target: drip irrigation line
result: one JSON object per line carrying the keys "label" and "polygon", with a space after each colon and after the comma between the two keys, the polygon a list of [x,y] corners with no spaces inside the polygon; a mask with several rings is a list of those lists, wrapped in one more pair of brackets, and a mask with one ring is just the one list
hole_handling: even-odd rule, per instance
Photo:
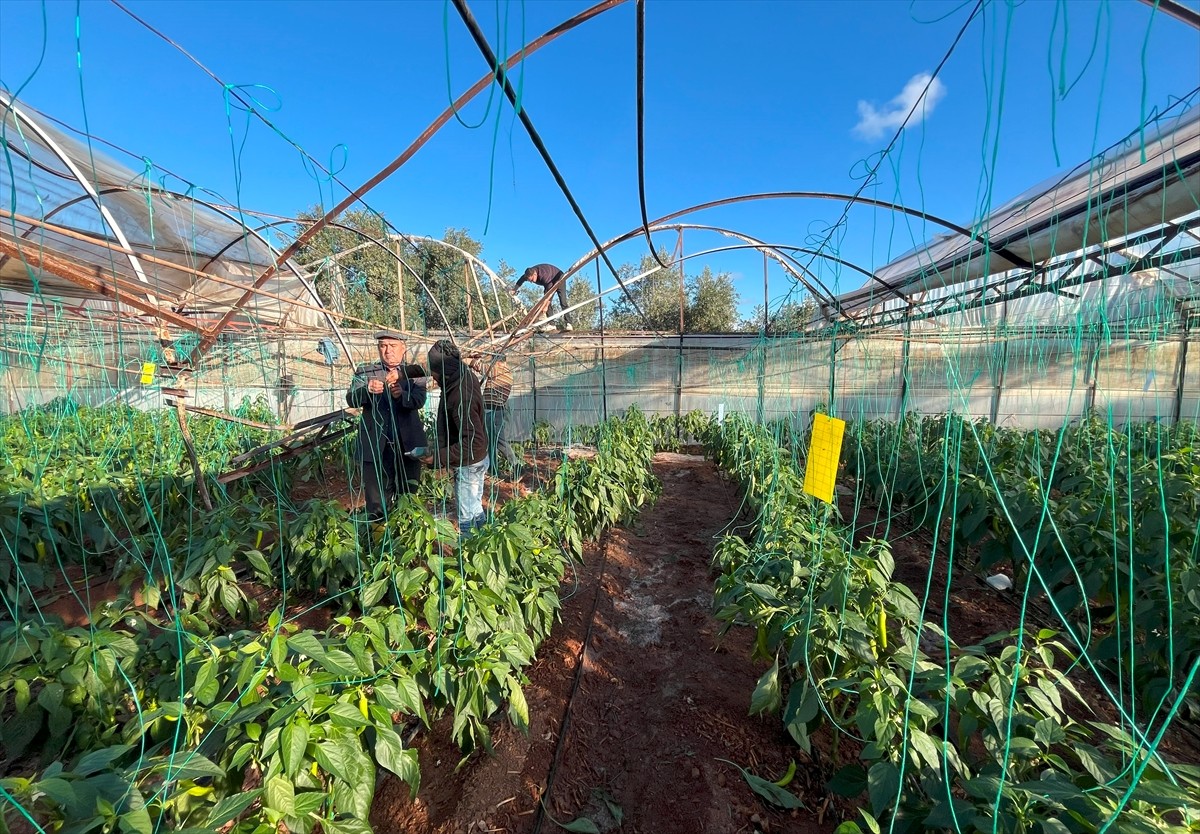
{"label": "drip irrigation line", "polygon": [[655,248],[650,233],[645,194],[645,169],[644,160],[645,156],[644,135],[644,57],[645,35],[645,0],[636,0],[636,107],[638,190],[642,224],[648,248],[657,263],[666,271],[670,268],[662,259]]}
{"label": "drip irrigation line", "polygon": [[519,98],[508,79],[506,71],[493,52],[465,0],[453,0],[455,7],[493,73],[497,82],[501,84],[506,96],[515,109],[520,120],[530,138],[585,231],[636,312],[650,325],[653,332],[661,338],[660,333],[629,291],[616,268],[612,263],[574,197],[561,173],[529,117],[527,109],[519,104]]}
{"label": "drip irrigation line", "polygon": [[596,578],[596,585],[584,637],[578,654],[574,678],[564,708],[550,769],[547,774],[546,787],[539,799],[533,827],[532,834],[539,834],[546,815],[545,803],[551,792],[564,747],[564,740],[567,735],[572,704],[582,678],[584,663],[594,624],[596,612],[607,564],[609,530],[605,529],[601,534],[600,542],[601,558],[600,568]]}

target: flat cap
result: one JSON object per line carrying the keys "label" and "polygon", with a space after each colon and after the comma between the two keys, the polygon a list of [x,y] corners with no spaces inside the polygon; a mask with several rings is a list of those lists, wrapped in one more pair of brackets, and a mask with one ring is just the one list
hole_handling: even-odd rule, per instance
{"label": "flat cap", "polygon": [[375,338],[378,340],[389,339],[401,341],[407,341],[406,337],[399,332],[388,330],[382,330],[375,333]]}

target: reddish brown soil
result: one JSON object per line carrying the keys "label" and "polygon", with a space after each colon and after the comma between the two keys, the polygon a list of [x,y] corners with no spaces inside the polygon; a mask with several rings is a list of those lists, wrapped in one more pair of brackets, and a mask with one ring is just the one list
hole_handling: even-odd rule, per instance
{"label": "reddish brown soil", "polygon": [[[526,738],[506,723],[497,722],[494,756],[478,756],[456,771],[459,758],[444,721],[419,739],[423,783],[418,798],[410,803],[404,785],[386,777],[380,784],[371,818],[378,831],[441,834],[488,832],[527,834],[562,830],[554,823],[588,817],[602,833],[619,829],[605,798],[623,815],[623,833],[831,832],[835,820],[817,822],[817,809],[824,807],[826,774],[808,765],[783,730],[778,717],[750,718],[747,710],[762,665],[749,662],[752,634],[737,628],[718,641],[719,624],[710,614],[713,579],[708,569],[715,537],[739,507],[736,492],[706,460],[659,454],[654,469],[663,482],[663,494],[630,529],[612,530],[600,547],[590,547],[578,578],[568,572],[562,622],[540,650],[526,687],[532,730]],[[794,757],[800,765],[790,789],[806,802],[807,809],[793,814],[764,805],[725,758],[764,778],[777,779]],[[544,819],[537,800],[545,793]]]}

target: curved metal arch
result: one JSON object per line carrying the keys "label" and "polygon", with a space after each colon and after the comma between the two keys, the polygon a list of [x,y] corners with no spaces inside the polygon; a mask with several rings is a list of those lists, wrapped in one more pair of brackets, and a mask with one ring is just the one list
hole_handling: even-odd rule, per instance
{"label": "curved metal arch", "polygon": [[[969,239],[979,239],[990,250],[1016,264],[1032,268],[1025,259],[1019,257],[1002,246],[992,243],[986,236],[974,235],[967,229],[947,219],[899,204],[856,195],[818,191],[789,191],[785,192],[763,192],[724,198],[695,205],[678,210],[652,221],[651,228],[666,226],[673,220],[707,209],[744,202],[772,199],[830,199],[888,209],[933,222]],[[602,249],[606,251],[613,246],[644,233],[644,227],[640,226],[602,244]],[[593,249],[589,254],[575,263],[564,274],[564,280],[574,274],[586,263],[598,256],[597,250]],[[907,297],[895,287],[870,272],[868,276],[901,298]],[[843,315],[847,315],[835,298],[826,290],[827,296],[824,300]]]}
{"label": "curved metal arch", "polygon": [[[66,201],[60,204],[45,214],[42,219],[48,222],[55,214],[80,202],[91,199],[87,193]],[[127,190],[123,187],[109,187],[96,192],[102,196],[113,192]],[[28,230],[19,235],[19,239],[27,239],[38,228],[32,225]],[[0,256],[0,268],[10,260],[12,256],[6,254]]]}
{"label": "curved metal arch", "polygon": [[[267,228],[275,224],[268,224],[254,228],[249,227],[230,213],[209,203],[172,192],[159,189],[158,194],[168,194],[179,199],[187,199],[212,211],[243,227],[243,233],[221,249],[219,253],[208,260],[200,271],[207,271],[207,267],[234,245],[244,239],[250,233],[267,247],[267,251],[277,256],[278,250],[260,233],[261,229]],[[347,363],[352,369],[354,365],[349,344],[332,316],[326,309],[315,288],[299,271],[294,263],[289,258],[285,263],[295,278],[313,299],[322,311],[327,323],[338,340]],[[285,314],[281,323],[285,323],[291,311]]]}
{"label": "curved metal arch", "polygon": [[[649,232],[679,230],[687,228],[714,232],[755,244],[763,250],[797,281],[803,284],[810,293],[837,306],[836,297],[807,267],[791,256],[784,254],[783,250],[800,251],[816,255],[846,266],[870,278],[876,278],[869,271],[853,263],[829,254],[790,245],[769,245],[758,239],[724,227],[703,224],[669,223],[650,225]],[[647,229],[640,226],[630,232],[605,242],[603,246],[605,250],[643,235]],[[570,267],[564,274],[564,280],[576,273],[585,265],[597,257],[597,253],[594,249]],[[805,275],[821,289],[819,294]]]}
{"label": "curved metal arch", "polygon": [[[483,270],[492,282],[503,283],[502,279],[479,258],[467,251],[448,242],[428,236],[410,235],[403,233],[387,234],[384,239],[407,242],[418,241],[443,246],[452,250]],[[368,241],[329,256],[328,259],[336,260],[372,245],[372,241]],[[329,226],[357,233],[362,230],[336,223],[330,223]],[[411,267],[401,258],[396,259],[411,271]]]}
{"label": "curved metal arch", "polygon": [[[145,275],[137,258],[123,231],[103,202],[93,186],[65,153],[37,122],[22,111],[11,96],[0,90],[0,103],[12,112],[17,119],[25,123],[67,167],[71,174],[96,205],[103,220],[113,232],[121,246],[137,278],[150,288],[150,282]],[[157,307],[158,299],[152,290],[147,290],[147,299]]]}
{"label": "curved metal arch", "polygon": [[785,250],[796,252],[803,252],[819,256],[850,268],[869,278],[875,277],[871,272],[849,261],[806,248],[788,245],[767,244],[759,239],[725,227],[701,224],[673,224],[665,226],[651,227],[650,231],[689,229],[703,231],[709,231],[757,245],[763,249],[800,283],[804,284],[813,296],[819,295],[797,270],[810,278],[827,295],[832,298],[833,294],[808,267],[789,255],[785,254]]}
{"label": "curved metal arch", "polygon": [[768,199],[825,199],[841,201],[887,209],[930,221],[971,240],[979,240],[992,252],[1003,257],[1022,268],[1033,268],[1033,264],[999,244],[993,244],[987,236],[975,233],[945,218],[899,204],[856,195],[819,191],[787,191],[783,192],[762,192],[720,199],[688,207],[652,221],[652,225],[658,225],[688,214],[725,205]]}
{"label": "curved metal arch", "polygon": [[[814,255],[833,262],[857,272],[869,279],[875,278],[874,274],[865,268],[855,263],[821,251],[809,248],[782,244],[766,244],[748,236],[744,239],[760,242],[764,246],[781,253],[788,252],[795,252]],[[651,231],[687,228],[712,231],[723,234],[730,234],[741,237],[741,233],[722,227],[700,224],[672,224],[666,226],[651,228]]]}
{"label": "curved metal arch", "polygon": [[[777,250],[798,248],[780,244],[771,244],[760,242],[746,242],[711,248],[687,254],[672,261],[673,265],[679,262],[714,254],[733,251],[750,250],[760,251],[776,259],[772,252]],[[495,353],[502,353],[535,333],[528,323],[522,323],[511,333],[498,336],[489,342],[481,341],[470,344],[479,349],[496,348]],[[586,300],[570,306],[559,312],[545,317],[545,322],[552,322],[561,317],[598,301],[604,296],[620,291],[620,285],[614,285],[592,296]],[[651,269],[625,279],[626,286],[631,285],[662,269],[656,265]],[[651,228],[651,232],[677,228],[675,226]],[[637,233],[642,234],[644,230],[639,229]]]}
{"label": "curved metal arch", "polygon": [[[335,218],[401,167],[418,151],[461,109],[494,81],[495,74],[488,72],[441,113],[399,156],[361,186],[353,191],[322,218],[312,225],[281,253],[274,265],[263,272],[250,288],[256,289],[268,280],[285,260],[293,255]],[[504,67],[506,71],[558,37],[604,12],[621,5],[627,0],[601,0],[596,4],[552,28],[537,38],[522,46],[505,61]],[[246,292],[232,310],[221,318],[200,341],[196,351],[201,353],[213,344],[221,331],[225,328],[241,306],[249,300],[250,292]]]}
{"label": "curved metal arch", "polygon": [[[816,276],[806,266],[801,264],[794,258],[785,254],[782,250],[803,251],[801,247],[768,244],[760,240],[736,231],[717,226],[698,224],[674,223],[641,227],[602,244],[602,248],[606,251],[619,244],[649,232],[680,230],[687,228],[714,232],[746,242],[750,248],[758,249],[775,261],[796,280],[801,283],[815,296],[819,295],[805,275],[818,285],[832,304],[837,305],[836,299]],[[531,324],[540,315],[540,305],[535,305],[514,329],[509,342],[519,334],[527,333]],[[563,281],[567,280],[585,265],[598,257],[598,251],[593,249],[564,272]],[[871,273],[847,261],[831,256],[825,257],[849,266],[871,278]],[[563,313],[545,317],[545,321],[552,321],[560,317]],[[651,273],[642,273],[637,278],[642,278]],[[709,251],[730,251],[718,249]]]}
{"label": "curved metal arch", "polygon": [[395,258],[407,269],[411,272],[442,318],[448,332],[452,329],[448,319],[435,296],[421,277],[404,259],[400,258],[381,240],[360,229],[342,226],[335,226],[351,231],[365,238],[367,242],[362,246],[376,245]]}

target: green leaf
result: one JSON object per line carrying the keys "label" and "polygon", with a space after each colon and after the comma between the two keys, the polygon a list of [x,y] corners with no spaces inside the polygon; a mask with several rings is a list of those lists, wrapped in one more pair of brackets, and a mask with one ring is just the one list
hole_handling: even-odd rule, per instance
{"label": "green leaf", "polygon": [[396,680],[398,695],[402,703],[408,710],[410,714],[418,716],[427,726],[429,722],[420,689],[416,680],[411,677],[404,677]]}
{"label": "green leaf", "polygon": [[1065,738],[1066,734],[1059,721],[1053,718],[1045,718],[1037,722],[1034,729],[1035,735],[1037,742],[1047,748],[1054,744],[1062,742]]}
{"label": "green leaf", "polygon": [[581,817],[568,823],[556,823],[564,830],[570,832],[576,832],[576,834],[600,834],[600,830],[592,820],[585,817]]}
{"label": "green leaf", "polygon": [[219,692],[219,687],[217,679],[217,664],[213,658],[209,658],[198,669],[193,689],[194,696],[198,702],[206,706],[211,705],[215,700]]}
{"label": "green leaf", "polygon": [[[273,578],[273,573],[260,550],[252,549],[243,552],[243,554],[259,579],[266,581]],[[269,620],[268,625],[271,630],[278,628],[278,622],[273,623]]]}
{"label": "green leaf", "polygon": [[353,727],[366,727],[369,723],[356,706],[348,703],[336,703],[327,711],[334,726]]}
{"label": "green leaf", "polygon": [[858,796],[867,788],[868,782],[867,774],[863,767],[856,764],[849,764],[842,767],[827,783],[827,787],[831,792],[844,797],[853,798]]}
{"label": "green leaf", "polygon": [[873,813],[877,816],[894,803],[900,784],[899,772],[896,766],[888,761],[881,761],[873,765],[868,773],[868,789]]}
{"label": "green leaf", "polygon": [[206,823],[205,827],[211,830],[215,830],[234,820],[255,802],[263,792],[263,788],[258,788],[251,791],[235,794],[224,798],[214,806]]}
{"label": "green leaf", "polygon": [[402,777],[403,766],[402,762],[404,751],[402,741],[392,727],[376,727],[375,759],[380,766],[398,776]]}
{"label": "green leaf", "polygon": [[350,771],[350,763],[347,758],[346,752],[338,742],[328,741],[317,745],[315,752],[316,759],[320,766],[328,773],[345,782],[353,781]]}
{"label": "green leaf", "polygon": [[294,798],[295,816],[301,819],[307,818],[311,814],[316,813],[319,811],[326,799],[324,791],[319,790],[315,791],[308,791],[296,794]]}
{"label": "green leaf", "polygon": [[322,657],[315,658],[320,665],[331,673],[351,678],[355,678],[361,675],[362,673],[354,659],[350,654],[339,649],[327,651]]}
{"label": "green leaf", "polygon": [[318,661],[325,655],[325,648],[311,631],[302,631],[287,639],[287,647],[299,654],[304,655]]}
{"label": "green leaf", "polygon": [[264,805],[280,814],[288,816],[295,816],[295,797],[293,781],[282,776],[276,776],[267,781]]}
{"label": "green leaf", "polygon": [[[952,797],[952,804],[942,799],[935,804],[932,810],[923,822],[923,830],[942,829],[948,829],[955,831],[962,829],[962,823],[973,815],[974,807],[968,802],[957,797]],[[944,797],[944,785],[940,790]]]}
{"label": "green leaf", "polygon": [[770,586],[760,583],[754,583],[752,582],[745,585],[746,589],[750,591],[762,600],[768,602],[778,602],[779,598],[775,590]]}
{"label": "green leaf", "polygon": [[230,618],[236,618],[241,602],[241,597],[236,586],[230,583],[222,583],[220,590],[220,597],[222,605],[229,614]]}
{"label": "green leaf", "polygon": [[193,752],[180,752],[174,756],[174,760],[171,772],[171,778],[177,780],[204,777],[223,778],[227,775],[224,770],[203,755]]}
{"label": "green leaf", "polygon": [[941,770],[941,748],[940,743],[927,734],[919,730],[914,729],[910,731],[910,743],[913,748],[930,768],[937,770]]}
{"label": "green leaf", "polygon": [[610,814],[618,826],[622,826],[624,813],[622,808],[608,795],[607,791],[602,791],[601,797]]}
{"label": "green leaf", "polygon": [[416,797],[420,784],[420,774],[419,757],[416,749],[405,749],[397,763],[400,769],[396,773],[410,788],[410,800]]}
{"label": "green leaf", "polygon": [[846,821],[839,825],[835,830],[833,834],[863,834],[862,830],[854,821]]}
{"label": "green leaf", "polygon": [[72,784],[63,779],[55,777],[42,780],[36,783],[36,789],[47,796],[50,800],[65,809],[76,801],[76,792]]}
{"label": "green leaf", "polygon": [[81,758],[74,768],[74,773],[79,776],[86,776],[107,768],[110,764],[126,752],[132,748],[128,745],[118,745],[88,753]]}
{"label": "green leaf", "polygon": [[756,776],[733,762],[723,759],[716,759],[732,765],[737,768],[753,791],[770,803],[779,807],[787,809],[796,809],[804,807],[803,802],[793,794],[770,781]]}
{"label": "green leaf", "polygon": [[154,834],[154,825],[146,808],[142,807],[122,813],[119,819],[119,831],[123,834]]}
{"label": "green leaf", "polygon": [[765,712],[774,712],[778,710],[782,699],[779,678],[779,661],[777,656],[770,669],[760,678],[753,694],[750,709],[750,715],[756,715]]}
{"label": "green leaf", "polygon": [[385,578],[371,583],[365,587],[362,593],[361,607],[365,610],[369,609],[377,604],[383,597],[388,589],[389,579]]}
{"label": "green leaf", "polygon": [[285,772],[288,777],[293,779],[303,766],[305,759],[305,752],[309,738],[309,727],[307,721],[301,718],[283,728],[281,738],[281,751]]}
{"label": "green leaf", "polygon": [[368,823],[358,820],[351,819],[351,820],[338,821],[322,820],[321,825],[326,834],[374,834],[373,830]]}
{"label": "green leaf", "polygon": [[524,733],[528,734],[529,724],[529,714],[528,705],[518,681],[511,675],[507,675],[506,680],[508,687],[508,698],[509,702],[508,713],[511,722]]}

